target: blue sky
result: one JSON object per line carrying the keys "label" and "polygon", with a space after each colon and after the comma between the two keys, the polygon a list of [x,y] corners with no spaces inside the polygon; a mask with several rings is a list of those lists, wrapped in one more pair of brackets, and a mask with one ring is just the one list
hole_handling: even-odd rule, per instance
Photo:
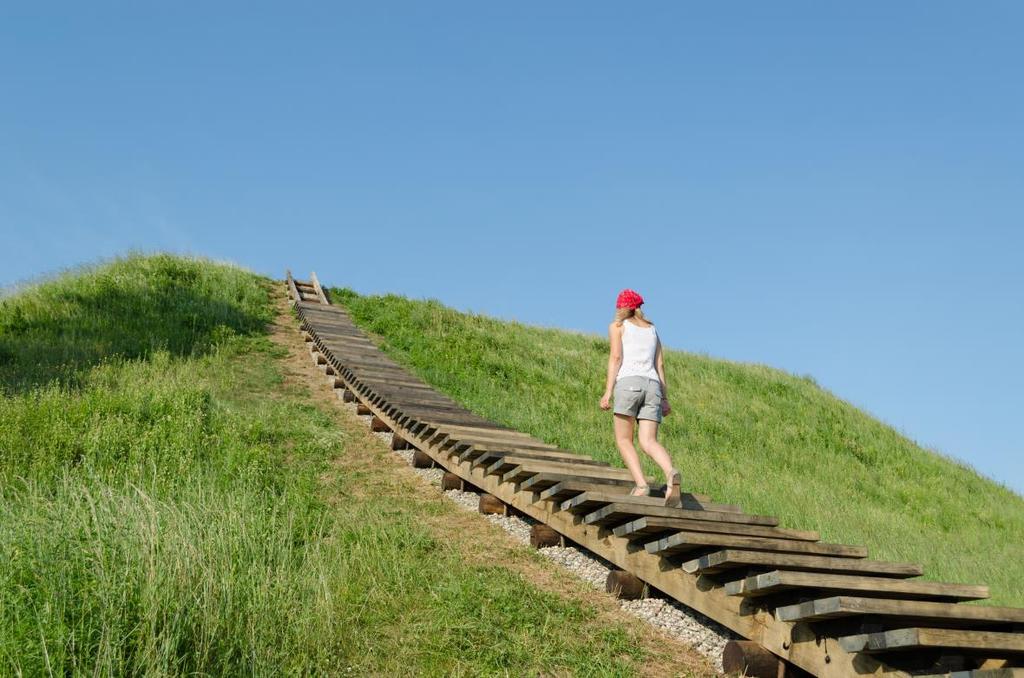
{"label": "blue sky", "polygon": [[736,360],[762,362],[804,374],[928,446],[965,460],[989,476],[1023,492],[1024,272],[1024,6],[1013,2],[711,3],[278,3],[40,3],[5,3],[0,16],[0,285],[133,249],[167,249],[231,260],[267,274],[316,269],[324,281],[368,292],[391,291],[534,323],[603,333],[620,287],[640,289],[667,345]]}

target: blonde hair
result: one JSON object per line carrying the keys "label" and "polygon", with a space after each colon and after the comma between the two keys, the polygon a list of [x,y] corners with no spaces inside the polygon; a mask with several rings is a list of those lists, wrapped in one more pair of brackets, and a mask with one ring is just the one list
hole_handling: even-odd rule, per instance
{"label": "blonde hair", "polygon": [[628,308],[617,308],[615,314],[614,322],[617,326],[621,326],[626,318],[634,317],[644,322],[653,324],[643,313],[639,307],[634,309]]}

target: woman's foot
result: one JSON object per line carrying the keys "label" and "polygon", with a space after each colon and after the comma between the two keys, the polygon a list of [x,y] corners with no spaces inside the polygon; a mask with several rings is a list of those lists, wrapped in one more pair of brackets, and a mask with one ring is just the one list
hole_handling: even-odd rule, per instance
{"label": "woman's foot", "polygon": [[647,485],[635,485],[631,492],[630,491],[629,496],[650,496],[650,487]]}
{"label": "woman's foot", "polygon": [[681,505],[681,475],[679,471],[673,468],[668,476],[665,493],[664,505],[677,507]]}

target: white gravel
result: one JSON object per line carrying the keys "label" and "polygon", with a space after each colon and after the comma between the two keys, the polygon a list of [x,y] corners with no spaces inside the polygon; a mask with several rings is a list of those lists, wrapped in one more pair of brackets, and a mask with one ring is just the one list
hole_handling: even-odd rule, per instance
{"label": "white gravel", "polygon": [[[620,606],[626,611],[665,633],[688,644],[712,661],[718,670],[722,671],[721,659],[725,644],[731,639],[740,639],[736,634],[698,612],[674,600],[657,597],[649,597],[638,600],[619,600]],[[537,551],[600,590],[604,590],[607,576],[614,566],[596,554],[576,546],[552,546]],[[508,516],[489,514],[483,517],[507,532],[522,543],[529,543],[531,527],[536,521],[528,517]],[[464,510],[477,512],[479,497],[476,493],[458,490],[448,490],[443,493]],[[440,468],[421,469],[411,468],[415,473],[439,489],[444,471]],[[392,451],[412,466],[413,449]],[[372,415],[357,415],[355,403],[345,403],[345,408],[368,424]],[[374,434],[390,447],[392,432],[383,432]],[[328,381],[333,384],[333,376]]]}

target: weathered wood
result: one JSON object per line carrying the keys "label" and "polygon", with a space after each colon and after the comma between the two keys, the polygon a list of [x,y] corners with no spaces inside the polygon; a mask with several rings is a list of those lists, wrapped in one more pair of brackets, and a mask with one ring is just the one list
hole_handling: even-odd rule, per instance
{"label": "weathered wood", "polygon": [[319,351],[314,351],[312,354],[314,360],[317,365],[326,365],[327,361],[326,357]]}
{"label": "weathered wood", "polygon": [[371,420],[370,425],[371,431],[376,432],[387,432],[391,430],[387,423],[375,415]]}
{"label": "weathered wood", "polygon": [[[565,500],[560,505],[561,509],[572,513],[581,514],[590,513],[606,505],[616,503],[631,503],[640,506],[664,506],[664,498],[626,495],[604,491],[588,491]],[[682,498],[680,508],[696,511],[709,511],[743,513],[739,506],[727,504],[719,504],[711,502],[700,502]]]}
{"label": "weathered wood", "polygon": [[356,410],[357,414],[362,416],[369,415],[373,413],[372,409],[366,404],[362,402],[358,402],[356,406]]}
{"label": "weathered wood", "polygon": [[915,581],[866,576],[787,571],[773,571],[730,582],[725,585],[727,595],[755,597],[796,590],[803,592],[807,589],[828,593],[849,593],[880,598],[897,598],[911,600],[959,601],[985,599],[990,594],[986,586],[954,584],[926,581]]}
{"label": "weathered wood", "polygon": [[707,554],[681,564],[681,569],[687,573],[713,575],[738,569],[759,568],[784,569],[798,571],[822,571],[843,574],[868,574],[899,578],[915,577],[923,574],[923,569],[920,565],[908,563],[893,563],[873,560],[842,558],[785,553],[777,553],[728,549]]}
{"label": "weathered wood", "polygon": [[605,591],[620,599],[635,600],[645,597],[647,586],[643,581],[631,573],[624,570],[610,570],[607,576],[605,586]]}
{"label": "weathered wood", "polygon": [[581,469],[579,473],[551,472],[538,473],[522,482],[520,486],[521,490],[528,490],[532,493],[539,493],[545,489],[564,481],[569,480],[589,482],[589,483],[631,488],[634,484],[632,478],[601,478],[590,475],[585,469]]}
{"label": "weathered wood", "polygon": [[498,497],[488,493],[482,493],[479,498],[478,507],[479,512],[483,514],[490,514],[507,515],[507,505]]}
{"label": "weathered wood", "polygon": [[818,533],[809,531],[794,530],[783,528],[723,522],[650,516],[644,516],[613,528],[614,535],[642,541],[649,541],[655,537],[662,538],[675,531],[690,531],[705,532],[806,541],[818,541]]}
{"label": "weathered wood", "polygon": [[461,477],[456,474],[449,472],[445,472],[442,477],[441,486],[443,491],[454,490],[464,490],[464,482]]}
{"label": "weathered wood", "polygon": [[391,446],[391,450],[401,450],[410,449],[412,446],[403,436],[396,432],[392,435]]}
{"label": "weathered wood", "polygon": [[633,480],[627,470],[622,468],[574,465],[568,465],[555,462],[534,461],[527,459],[522,459],[520,464],[513,469],[503,472],[500,477],[503,482],[519,483],[534,475],[544,472],[578,472],[580,476],[624,479]]}
{"label": "weathered wood", "polygon": [[431,456],[424,452],[418,449],[413,451],[412,464],[415,468],[430,468],[434,466],[435,462]]}
{"label": "weathered wood", "polygon": [[286,277],[288,296],[292,299],[295,304],[302,300],[298,291],[296,283],[289,269],[286,272]]}
{"label": "weathered wood", "polygon": [[530,537],[530,544],[536,548],[542,548],[554,546],[559,546],[563,544],[563,538],[560,533],[548,526],[542,523],[536,523],[531,526]]}
{"label": "weathered wood", "polygon": [[644,506],[622,502],[618,502],[604,506],[589,514],[584,515],[583,522],[587,524],[611,527],[646,516],[668,517],[728,522],[769,526],[776,526],[778,522],[776,518],[768,516],[761,516],[727,512],[697,511],[674,507]]}
{"label": "weathered wood", "polygon": [[[617,490],[610,490],[607,485],[599,485],[587,482],[572,480],[566,480],[548,488],[542,492],[540,498],[557,502],[561,502],[583,493],[592,491],[601,492],[617,492]],[[712,502],[711,498],[707,495],[697,493],[683,492],[680,498],[685,501],[702,502]],[[651,496],[656,498],[664,494],[664,486],[651,485]]]}
{"label": "weathered wood", "polygon": [[473,461],[473,467],[482,464],[492,464],[500,459],[506,466],[499,469],[501,471],[507,470],[525,461],[533,460],[565,464],[569,468],[574,468],[572,464],[582,464],[588,466],[598,466],[606,468],[611,468],[607,462],[594,460],[585,456],[551,450],[530,451],[524,450],[494,449],[490,450],[484,449],[483,454],[478,455]]}
{"label": "weathered wood", "polygon": [[934,602],[909,601],[848,596],[834,596],[777,608],[774,613],[779,620],[791,622],[804,622],[864,615],[879,617],[897,617],[915,623],[921,620],[955,622],[959,626],[979,626],[999,624],[1024,624],[1024,608],[1018,608]]}
{"label": "weathered wood", "polygon": [[790,553],[801,553],[853,558],[863,558],[867,556],[867,548],[860,546],[808,542],[804,541],[762,538],[698,532],[678,532],[667,537],[645,545],[645,549],[650,553],[662,556],[672,556],[711,547],[726,547]]}
{"label": "weathered wood", "polygon": [[840,644],[847,652],[858,652],[877,653],[915,649],[938,648],[964,650],[975,652],[987,651],[1000,653],[1024,654],[1024,634],[973,630],[960,630],[937,628],[906,628],[844,637],[839,639]]}
{"label": "weathered wood", "polygon": [[313,337],[312,336],[309,332],[304,331],[303,330],[302,335],[304,342],[305,342],[309,343],[313,341]]}
{"label": "weathered wood", "polygon": [[723,651],[722,660],[723,669],[726,674],[737,674],[754,678],[779,678],[783,670],[783,663],[779,658],[756,643],[749,641],[730,640],[726,645]]}
{"label": "weathered wood", "polygon": [[325,305],[329,305],[329,301],[319,281],[315,272],[311,272],[310,276],[316,294],[321,303]]}
{"label": "weathered wood", "polygon": [[[590,472],[595,469],[609,470],[613,468],[602,462],[591,460],[576,460],[566,463],[563,457],[555,457],[541,453],[525,453],[495,452],[482,455],[475,460],[473,465],[483,465],[488,475],[498,474],[503,476],[518,468],[524,467],[528,470],[535,467],[537,463],[557,465],[567,470],[577,470],[581,464],[586,466]],[[615,477],[622,477],[621,471],[616,469]]]}
{"label": "weathered wood", "polygon": [[353,391],[346,389],[343,394],[342,398],[344,402],[349,403],[355,401],[356,397]]}

